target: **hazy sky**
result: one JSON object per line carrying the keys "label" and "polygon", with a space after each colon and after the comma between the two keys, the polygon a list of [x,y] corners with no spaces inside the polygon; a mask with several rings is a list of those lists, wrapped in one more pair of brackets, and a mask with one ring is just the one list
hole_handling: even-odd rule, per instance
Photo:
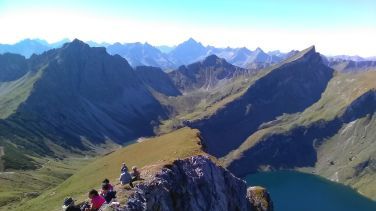
{"label": "hazy sky", "polygon": [[148,42],[155,45],[167,44],[174,45],[192,37],[206,45],[241,47],[245,46],[251,49],[258,47],[268,50],[279,49],[283,51],[294,49],[302,49],[314,44],[318,51],[328,55],[341,54],[368,56],[376,56],[376,0],[244,0],[107,0],[103,1],[87,0],[0,0],[0,43],[13,43],[25,38],[41,38],[51,42],[57,41],[64,38],[112,42]]}

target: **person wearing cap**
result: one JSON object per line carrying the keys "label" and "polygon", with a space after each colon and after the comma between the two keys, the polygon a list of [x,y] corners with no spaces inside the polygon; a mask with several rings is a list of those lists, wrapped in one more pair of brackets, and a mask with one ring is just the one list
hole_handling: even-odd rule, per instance
{"label": "person wearing cap", "polygon": [[70,197],[66,198],[65,197],[63,204],[62,208],[63,208],[64,211],[81,211],[80,207],[75,205],[74,202],[74,200]]}

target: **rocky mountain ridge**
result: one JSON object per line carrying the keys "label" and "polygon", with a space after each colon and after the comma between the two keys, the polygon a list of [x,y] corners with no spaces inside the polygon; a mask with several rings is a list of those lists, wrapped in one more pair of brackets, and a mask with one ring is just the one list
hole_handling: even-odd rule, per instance
{"label": "rocky mountain ridge", "polygon": [[[112,55],[118,54],[127,60],[132,67],[141,66],[152,66],[161,68],[165,71],[170,71],[177,68],[182,65],[187,65],[204,59],[204,58],[213,54],[225,59],[234,65],[245,68],[258,69],[265,67],[278,62],[288,57],[290,53],[266,53],[259,48],[254,51],[251,51],[244,47],[242,48],[217,48],[213,46],[205,46],[191,38],[174,47],[165,47],[161,49],[167,49],[169,50],[164,52],[160,49],[147,43],[142,43],[138,42],[132,43],[115,43],[111,44],[105,43],[97,43],[93,41],[85,42],[92,47],[105,47],[108,53]],[[55,43],[47,43],[46,41],[38,39],[26,39],[15,44],[0,44],[0,53],[13,53],[20,54],[28,58],[29,57],[34,54],[40,54],[51,49],[61,47],[65,43],[70,42],[69,39],[64,39]]]}
{"label": "rocky mountain ridge", "polygon": [[224,106],[211,116],[191,122],[190,126],[194,128],[198,128],[202,133],[209,153],[221,157],[237,147],[264,122],[269,121],[284,113],[293,113],[304,110],[308,106],[320,99],[321,94],[324,90],[334,71],[322,63],[320,55],[316,53],[314,47],[312,47],[291,58],[292,59],[285,64],[273,67],[268,70],[263,70],[260,78],[252,83],[243,94]]}
{"label": "rocky mountain ridge", "polygon": [[[225,59],[230,63],[239,67],[255,70],[259,70],[282,61],[294,55],[299,51],[294,50],[284,53],[278,50],[268,52],[264,52],[261,48],[257,48],[253,51],[245,47],[237,48],[218,48],[210,45],[206,46],[190,37],[189,39],[176,46],[171,47],[167,46],[153,46],[148,43],[142,43],[138,42],[132,43],[121,43],[117,42],[112,44],[106,43],[99,43],[92,41],[85,42],[92,47],[105,47],[109,54],[113,55],[117,54],[126,59],[132,67],[143,66],[149,66],[158,67],[168,72],[177,68],[182,65],[187,65],[202,60],[207,56],[214,55]],[[41,54],[48,50],[61,47],[64,43],[71,42],[68,38],[54,43],[49,43],[44,40],[38,39],[26,39],[14,44],[0,44],[0,53],[11,53],[20,54],[28,58],[34,54]],[[340,63],[355,63],[358,67],[358,63],[362,66],[375,62],[375,57],[364,58],[359,56],[338,55],[340,56],[326,56],[325,58],[330,66]]]}
{"label": "rocky mountain ridge", "polygon": [[235,177],[229,172],[213,163],[208,157],[202,156],[195,156],[181,160],[177,160],[161,169],[153,178],[148,181],[140,183],[127,199],[125,210],[135,211],[144,210],[188,210],[192,211],[205,210],[236,210],[269,211],[273,211],[273,204],[268,193],[262,187],[252,187],[247,190],[245,182],[240,179]]}

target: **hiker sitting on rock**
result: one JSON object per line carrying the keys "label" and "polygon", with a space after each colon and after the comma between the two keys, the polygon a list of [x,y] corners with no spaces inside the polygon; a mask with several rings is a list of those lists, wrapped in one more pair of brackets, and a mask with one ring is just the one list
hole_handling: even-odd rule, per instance
{"label": "hiker sitting on rock", "polygon": [[124,185],[129,184],[132,188],[134,187],[132,182],[132,178],[128,171],[122,171],[122,172],[119,179],[122,185]]}
{"label": "hiker sitting on rock", "polygon": [[112,191],[113,191],[113,187],[110,183],[110,182],[107,178],[103,180],[102,185],[103,188],[103,185],[108,184],[108,188],[110,188],[107,190]]}
{"label": "hiker sitting on rock", "polygon": [[75,205],[74,200],[70,197],[69,197],[65,199],[63,203],[63,206],[62,207],[64,211],[81,211],[80,207]]}
{"label": "hiker sitting on rock", "polygon": [[133,165],[131,174],[132,178],[132,182],[135,181],[139,180],[141,179],[140,174],[140,172],[135,165],[134,167]]}
{"label": "hiker sitting on rock", "polygon": [[121,173],[124,172],[128,172],[128,168],[124,162],[123,164],[122,162]]}
{"label": "hiker sitting on rock", "polygon": [[99,195],[99,193],[95,190],[94,189],[89,192],[88,196],[91,201],[90,208],[85,208],[85,211],[98,211],[101,207],[106,201],[103,197]]}
{"label": "hiker sitting on rock", "polygon": [[102,190],[100,195],[105,199],[107,203],[109,203],[114,199],[116,198],[116,191],[110,190],[109,184],[103,184],[102,186]]}

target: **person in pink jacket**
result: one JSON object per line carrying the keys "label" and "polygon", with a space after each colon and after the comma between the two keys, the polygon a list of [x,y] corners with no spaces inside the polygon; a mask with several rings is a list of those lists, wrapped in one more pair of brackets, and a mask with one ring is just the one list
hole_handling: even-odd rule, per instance
{"label": "person in pink jacket", "polygon": [[100,209],[102,205],[106,202],[104,198],[101,195],[100,197],[99,193],[95,190],[94,189],[89,192],[89,197],[91,201],[91,205],[90,208],[86,208],[85,211],[96,211]]}

